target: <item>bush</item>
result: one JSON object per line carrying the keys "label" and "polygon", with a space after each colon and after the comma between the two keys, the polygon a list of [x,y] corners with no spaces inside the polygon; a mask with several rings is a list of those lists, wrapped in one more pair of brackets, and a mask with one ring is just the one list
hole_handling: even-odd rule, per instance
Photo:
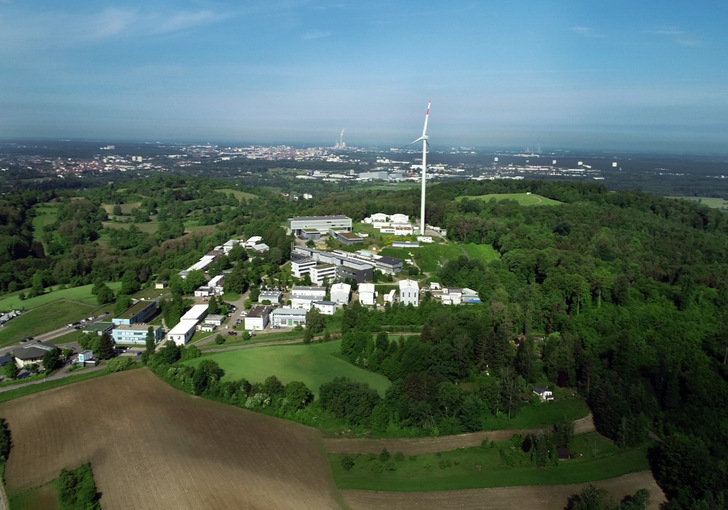
{"label": "bush", "polygon": [[353,468],[355,464],[355,460],[353,456],[349,455],[344,455],[341,459],[341,465],[343,470],[345,471],[349,471]]}
{"label": "bush", "polygon": [[118,357],[112,359],[107,362],[107,370],[111,373],[124,371],[130,368],[134,363],[133,359],[129,357]]}

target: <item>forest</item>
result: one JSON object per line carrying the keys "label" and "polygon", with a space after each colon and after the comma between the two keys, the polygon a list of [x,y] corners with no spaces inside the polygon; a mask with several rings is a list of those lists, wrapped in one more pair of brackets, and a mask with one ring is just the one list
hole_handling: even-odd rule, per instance
{"label": "forest", "polygon": [[[726,503],[728,443],[728,260],[728,216],[704,206],[632,191],[611,192],[601,184],[535,181],[450,182],[429,188],[427,223],[447,228],[450,241],[492,245],[501,258],[488,264],[465,257],[442,261],[438,273],[426,276],[448,286],[468,287],[479,292],[483,305],[447,309],[425,296],[419,308],[388,306],[376,312],[354,303],[346,308],[342,321],[341,354],[351,362],[387,376],[393,385],[383,398],[360,384],[338,379],[322,387],[316,405],[348,423],[381,431],[424,429],[443,434],[477,430],[488,416],[515,416],[524,404],[520,398],[529,386],[539,381],[578,391],[591,408],[598,431],[622,446],[633,446],[658,437],[648,456],[654,475],[670,500],[668,508],[723,508]],[[374,212],[418,214],[418,191],[335,192],[317,200],[296,202],[262,189],[249,190],[257,196],[240,200],[220,190],[223,184],[196,177],[167,176],[79,191],[21,191],[0,196],[0,292],[42,293],[49,285],[75,285],[122,280],[127,293],[174,275],[212,247],[234,236],[264,235],[272,250],[263,258],[248,259],[243,252],[219,263],[234,270],[230,283],[238,293],[261,284],[263,274],[286,278],[279,265],[288,258],[291,239],[280,226],[289,215],[345,214],[357,221]],[[186,367],[173,365],[185,352],[160,351],[152,361],[166,377],[189,380],[194,392],[225,400],[241,390],[251,408],[267,393],[260,387],[214,383],[221,377],[215,366]],[[456,197],[528,191],[562,203],[551,207],[525,207],[511,201],[486,201]],[[102,205],[138,202],[127,229],[109,228],[110,213]],[[41,228],[36,218],[39,204],[54,204],[55,214]],[[162,310],[181,312],[183,287]],[[392,341],[386,331],[402,331],[414,325],[419,333]],[[264,390],[284,398],[287,389],[271,379]],[[290,392],[308,406],[311,399],[309,389],[294,387]],[[151,220],[159,225],[153,235],[140,228]],[[300,412],[298,404],[286,412]]]}

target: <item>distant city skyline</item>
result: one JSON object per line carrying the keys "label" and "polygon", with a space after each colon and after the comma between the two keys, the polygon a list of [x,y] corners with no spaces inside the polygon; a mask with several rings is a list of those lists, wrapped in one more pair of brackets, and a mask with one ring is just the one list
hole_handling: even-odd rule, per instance
{"label": "distant city skyline", "polygon": [[722,2],[616,1],[596,5],[578,0],[525,0],[503,3],[474,1],[441,3],[275,0],[238,2],[203,0],[99,3],[83,0],[67,4],[46,1],[0,0],[0,138],[57,138],[149,141],[313,144],[334,146],[343,127],[347,146],[398,147],[418,137],[429,97],[433,100],[428,132],[434,146],[538,147],[626,151],[728,153],[728,37],[724,29],[728,6]]}

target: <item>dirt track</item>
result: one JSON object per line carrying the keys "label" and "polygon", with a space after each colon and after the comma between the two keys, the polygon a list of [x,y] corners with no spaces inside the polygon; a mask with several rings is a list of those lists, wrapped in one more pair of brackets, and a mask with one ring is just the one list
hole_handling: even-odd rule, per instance
{"label": "dirt track", "polygon": [[325,455],[320,451],[319,434],[313,429],[187,395],[171,388],[143,368],[36,394],[0,405],[0,415],[8,421],[13,444],[5,473],[8,492],[12,494],[46,482],[56,477],[62,468],[73,468],[90,460],[104,510],[133,509],[322,509],[341,508]]}
{"label": "dirt track", "polygon": [[[328,453],[356,454],[363,453],[380,453],[384,447],[390,452],[401,452],[406,455],[414,455],[472,447],[481,445],[484,439],[491,441],[507,441],[515,434],[523,434],[533,433],[548,430],[544,428],[535,428],[531,429],[521,429],[490,431],[481,431],[472,433],[441,437],[382,439],[356,438],[323,438],[324,447]],[[574,422],[574,433],[579,434],[595,430],[591,414]]]}
{"label": "dirt track", "polygon": [[[384,508],[392,510],[513,510],[517,509],[562,510],[565,506],[569,497],[580,492],[587,484],[570,484],[572,485],[511,487],[449,491],[405,493],[366,491],[342,491],[345,500],[353,510],[378,510]],[[607,480],[599,481],[594,484],[607,490],[614,501],[620,501],[625,495],[633,494],[643,487],[650,492],[650,500],[647,510],[657,510],[665,500],[664,495],[649,471],[642,471]]]}

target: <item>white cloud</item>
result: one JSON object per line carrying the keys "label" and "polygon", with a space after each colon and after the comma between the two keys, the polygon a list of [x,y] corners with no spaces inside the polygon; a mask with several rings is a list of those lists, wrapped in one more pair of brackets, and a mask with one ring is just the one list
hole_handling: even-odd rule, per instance
{"label": "white cloud", "polygon": [[674,43],[681,46],[692,47],[698,47],[704,45],[701,40],[682,30],[674,27],[663,27],[646,31],[647,34],[669,39]]}
{"label": "white cloud", "polygon": [[310,31],[304,34],[303,37],[304,40],[313,40],[325,38],[332,36],[332,32],[328,31],[323,31],[319,30],[317,31]]}
{"label": "white cloud", "polygon": [[571,28],[571,31],[584,37],[593,38],[602,38],[605,36],[594,31],[591,27],[581,26],[576,26]]}

